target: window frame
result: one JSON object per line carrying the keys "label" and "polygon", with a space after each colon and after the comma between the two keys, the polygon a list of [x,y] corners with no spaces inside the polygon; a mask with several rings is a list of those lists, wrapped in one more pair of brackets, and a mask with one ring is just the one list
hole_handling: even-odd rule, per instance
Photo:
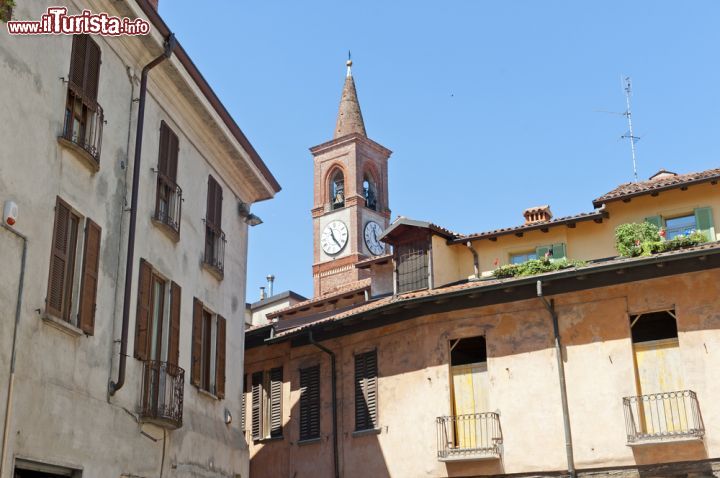
{"label": "window frame", "polygon": [[217,399],[225,399],[226,370],[227,322],[223,316],[207,307],[196,297],[193,304],[193,318],[191,364],[191,383],[201,392],[209,395]]}
{"label": "window frame", "polygon": [[[402,241],[393,245],[394,264],[395,272],[395,292],[398,294],[432,288],[431,267],[432,242],[431,235],[426,231],[420,231],[414,234],[408,234]],[[416,267],[410,267],[414,261]],[[408,265],[407,269],[403,270],[404,265]],[[422,257],[419,256],[422,250]],[[412,261],[409,256],[413,256]]]}
{"label": "window frame", "polygon": [[299,442],[307,442],[320,439],[321,435],[321,369],[320,364],[316,364],[310,366],[299,368],[299,389],[300,393],[298,426],[299,430]]}
{"label": "window frame", "polygon": [[[283,366],[251,373],[251,434],[254,442],[259,442],[283,439],[283,389],[284,385],[283,376]],[[277,420],[273,421],[273,406],[275,409]]]}

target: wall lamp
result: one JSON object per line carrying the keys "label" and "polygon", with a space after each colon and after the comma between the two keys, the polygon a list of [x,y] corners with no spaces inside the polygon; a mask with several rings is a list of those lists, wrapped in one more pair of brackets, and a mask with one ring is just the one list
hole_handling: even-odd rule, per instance
{"label": "wall lamp", "polygon": [[256,226],[263,223],[262,219],[256,215],[250,212],[250,205],[239,200],[238,207],[238,211],[239,215],[243,218],[244,222],[250,226]]}

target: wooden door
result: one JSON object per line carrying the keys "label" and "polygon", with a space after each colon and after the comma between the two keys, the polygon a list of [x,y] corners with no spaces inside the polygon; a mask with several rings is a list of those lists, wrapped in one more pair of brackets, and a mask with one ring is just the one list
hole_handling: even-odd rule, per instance
{"label": "wooden door", "polygon": [[451,367],[453,390],[453,413],[455,421],[454,428],[455,447],[466,449],[472,449],[481,447],[485,441],[482,435],[483,426],[482,421],[478,414],[488,412],[487,392],[489,388],[489,382],[487,370],[487,361],[473,364],[460,365]]}

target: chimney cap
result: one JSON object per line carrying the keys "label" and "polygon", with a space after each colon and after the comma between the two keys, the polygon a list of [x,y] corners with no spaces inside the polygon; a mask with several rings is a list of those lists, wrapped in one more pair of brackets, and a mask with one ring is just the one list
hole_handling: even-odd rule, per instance
{"label": "chimney cap", "polygon": [[525,224],[529,224],[543,222],[551,220],[553,216],[549,205],[542,205],[528,208],[523,211],[523,215],[525,219]]}

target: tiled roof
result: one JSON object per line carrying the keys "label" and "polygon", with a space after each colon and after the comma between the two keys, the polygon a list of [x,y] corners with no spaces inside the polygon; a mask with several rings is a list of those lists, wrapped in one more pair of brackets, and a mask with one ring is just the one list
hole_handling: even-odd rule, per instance
{"label": "tiled roof", "polygon": [[636,182],[622,184],[613,190],[601,196],[593,201],[594,208],[608,202],[651,193],[684,186],[711,181],[717,181],[720,177],[720,168],[717,168],[704,171],[670,176],[663,175],[663,177],[658,179]]}
{"label": "tiled roof", "polygon": [[515,283],[567,275],[568,273],[601,271],[625,263],[629,265],[637,263],[658,262],[667,257],[678,256],[706,251],[720,253],[720,241],[707,243],[691,248],[656,254],[649,257],[636,257],[630,258],[622,257],[589,264],[582,267],[578,267],[526,277],[472,281],[436,289],[428,289],[385,297],[358,305],[339,310],[334,314],[321,313],[313,316],[304,317],[302,323],[296,323],[296,327],[285,328],[274,336],[278,338],[286,337],[310,328],[331,322],[335,322],[388,306],[430,297],[446,295],[466,290],[480,290],[490,288],[494,286],[509,286]]}
{"label": "tiled roof", "polygon": [[318,304],[347,294],[360,292],[370,288],[371,278],[366,278],[341,287],[329,293],[307,300],[273,312],[267,315],[268,320],[292,311],[302,309],[309,306]]}

